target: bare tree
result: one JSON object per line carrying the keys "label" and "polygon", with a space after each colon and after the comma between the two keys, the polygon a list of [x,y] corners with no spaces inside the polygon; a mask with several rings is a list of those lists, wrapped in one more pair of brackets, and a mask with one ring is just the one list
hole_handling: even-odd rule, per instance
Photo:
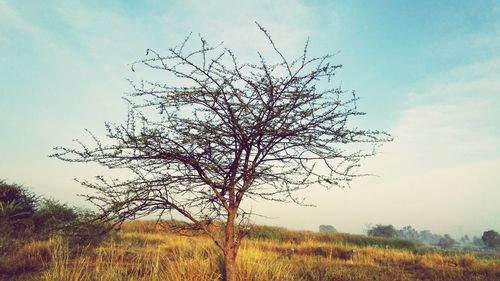
{"label": "bare tree", "polygon": [[[239,63],[234,53],[220,45],[212,47],[200,35],[200,47],[189,51],[190,37],[164,55],[148,48],[145,58],[132,63],[132,70],[140,66],[164,72],[171,78],[166,83],[149,81],[131,82],[133,90],[126,99],[130,104],[127,122],[117,125],[106,123],[107,134],[106,145],[91,134],[96,143],[89,147],[78,140],[79,148],[56,147],[54,157],[71,162],[95,162],[107,168],[126,168],[134,174],[127,180],[107,179],[98,176],[96,181],[82,181],[83,185],[95,190],[97,195],[87,195],[88,199],[97,205],[117,222],[153,214],[161,215],[171,212],[180,214],[212,238],[224,255],[223,280],[235,280],[235,259],[247,228],[237,225],[249,215],[240,205],[245,198],[305,203],[296,197],[296,191],[315,185],[347,187],[354,177],[363,175],[357,171],[360,160],[375,153],[371,148],[376,144],[391,139],[387,133],[348,126],[348,120],[364,113],[357,111],[355,94],[327,84],[341,65],[331,64],[332,55],[309,58],[306,44],[302,55],[295,60],[287,60],[277,47],[268,32],[258,24],[277,58],[277,63],[268,63],[260,52],[257,64]],[[212,224],[222,220],[224,227],[223,235],[218,235]]]}

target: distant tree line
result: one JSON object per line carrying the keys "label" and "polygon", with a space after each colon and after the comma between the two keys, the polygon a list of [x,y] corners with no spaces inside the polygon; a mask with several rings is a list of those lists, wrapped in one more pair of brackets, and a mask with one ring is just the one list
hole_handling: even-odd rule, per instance
{"label": "distant tree line", "polygon": [[[427,230],[418,231],[409,225],[398,230],[392,225],[384,225],[378,224],[366,230],[369,236],[382,237],[391,237],[414,241],[432,245],[436,245],[442,248],[448,249],[459,243],[448,234],[443,235],[435,234]],[[500,234],[492,229],[484,232],[481,238],[475,236],[472,240],[465,234],[459,241],[463,244],[467,244],[495,249],[500,248]]]}

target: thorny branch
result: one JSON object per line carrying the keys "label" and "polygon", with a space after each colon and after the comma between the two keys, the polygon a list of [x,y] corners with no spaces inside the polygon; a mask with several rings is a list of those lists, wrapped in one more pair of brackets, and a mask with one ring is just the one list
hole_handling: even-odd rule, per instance
{"label": "thorny branch", "polygon": [[[279,63],[269,64],[260,53],[260,62],[256,64],[240,64],[233,52],[220,46],[212,47],[201,36],[199,49],[188,51],[190,37],[164,55],[148,48],[145,58],[131,64],[133,72],[140,65],[169,74],[175,79],[166,83],[148,81],[130,82],[133,90],[126,99],[131,104],[126,122],[118,125],[106,123],[107,145],[90,133],[95,145],[86,145],[77,140],[78,148],[56,147],[54,157],[71,162],[96,162],[105,167],[129,169],[135,176],[128,180],[97,178],[95,182],[85,181],[80,182],[98,192],[87,198],[101,208],[103,212],[119,222],[160,212],[177,212],[210,235],[218,245],[222,245],[209,226],[213,221],[226,219],[229,213],[235,211],[240,218],[247,218],[248,214],[239,206],[245,197],[277,201],[293,201],[303,205],[303,201],[294,195],[296,191],[315,185],[348,187],[352,179],[362,175],[357,170],[360,160],[375,153],[371,150],[352,150],[352,144],[372,146],[391,139],[386,132],[359,129],[347,126],[349,120],[364,113],[358,111],[356,105],[357,97],[337,87],[321,89],[324,81],[329,82],[341,65],[332,64],[330,55],[311,58],[307,57],[307,43],[301,56],[291,61],[287,60],[277,47],[268,32],[259,25],[279,59]],[[240,236],[246,232],[242,226]]]}

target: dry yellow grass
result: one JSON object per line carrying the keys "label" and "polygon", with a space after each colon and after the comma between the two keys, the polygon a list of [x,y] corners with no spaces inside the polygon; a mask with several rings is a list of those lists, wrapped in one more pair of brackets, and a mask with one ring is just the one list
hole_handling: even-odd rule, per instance
{"label": "dry yellow grass", "polygon": [[[2,261],[4,267],[18,260],[24,261],[18,272],[38,270],[35,274],[25,275],[9,275],[8,280],[112,281],[131,280],[141,281],[160,280],[186,280],[199,281],[220,279],[219,271],[221,259],[219,251],[210,240],[204,237],[187,237],[158,232],[147,223],[141,222],[136,225],[129,225],[117,234],[116,238],[108,241],[96,248],[86,250],[76,256],[71,254],[67,244],[61,239],[53,239],[41,242],[32,242],[27,244],[8,260]],[[320,243],[316,241],[286,242],[255,240],[247,240],[242,245],[237,259],[238,279],[242,281],[253,280],[414,280],[500,280],[500,260],[480,260],[471,255],[445,256],[437,253],[415,254],[407,250],[386,249],[373,247],[359,247],[350,245],[330,243]],[[145,227],[149,231],[140,231]],[[25,279],[21,276],[30,276]]]}

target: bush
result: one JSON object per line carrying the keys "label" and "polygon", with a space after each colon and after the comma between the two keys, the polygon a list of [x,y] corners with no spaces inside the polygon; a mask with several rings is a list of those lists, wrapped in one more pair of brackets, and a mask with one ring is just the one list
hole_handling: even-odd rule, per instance
{"label": "bush", "polygon": [[456,245],[456,242],[450,235],[446,234],[442,237],[441,237],[437,245],[442,248],[444,249],[448,249],[452,248],[455,243]]}
{"label": "bush", "polygon": [[331,225],[320,225],[319,228],[319,232],[326,233],[333,233],[337,232],[336,228]]}
{"label": "bush", "polygon": [[395,228],[391,225],[380,225],[380,224],[368,230],[367,234],[370,236],[381,237],[395,237],[397,236],[397,232]]}
{"label": "bush", "polygon": [[20,185],[12,184],[7,184],[3,179],[0,183],[0,253],[6,253],[31,239],[46,239],[51,236],[58,235],[67,238],[71,246],[98,244],[104,238],[110,229],[110,226],[102,220],[93,212],[72,207],[52,199],[41,199]]}
{"label": "bush", "polygon": [[74,223],[78,220],[78,216],[76,211],[68,206],[52,199],[50,200],[45,199],[41,203],[38,208],[36,213],[34,216],[35,232],[42,236],[47,236],[58,233],[62,233]]}
{"label": "bush", "polygon": [[35,206],[37,201],[37,197],[23,187],[15,184],[7,184],[3,179],[0,183],[0,235],[4,237],[15,237],[22,236],[31,231],[33,227],[33,218],[35,211]]}
{"label": "bush", "polygon": [[109,235],[113,228],[113,225],[104,220],[94,212],[87,210],[77,210],[77,219],[72,223],[64,234],[69,240],[70,244],[77,245],[90,246],[94,246],[98,244],[104,240]]}
{"label": "bush", "polygon": [[483,241],[484,245],[488,247],[489,248],[500,248],[500,234],[497,232],[493,230],[489,230],[484,232],[481,239]]}

